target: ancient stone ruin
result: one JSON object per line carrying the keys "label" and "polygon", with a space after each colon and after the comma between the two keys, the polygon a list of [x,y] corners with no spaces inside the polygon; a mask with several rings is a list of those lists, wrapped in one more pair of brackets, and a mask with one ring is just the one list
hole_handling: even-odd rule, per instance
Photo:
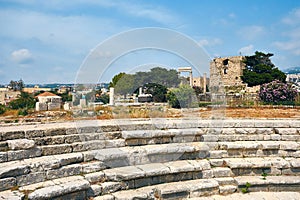
{"label": "ancient stone ruin", "polygon": [[243,73],[243,69],[245,68],[245,64],[243,62],[244,57],[242,56],[235,56],[231,57],[215,58],[211,61],[210,66],[210,87],[213,88],[220,87],[224,87],[226,93],[229,90],[235,89],[239,91],[246,88],[246,84],[244,84],[241,78],[241,77]]}
{"label": "ancient stone ruin", "polygon": [[[291,199],[287,195],[291,195],[295,199],[299,199],[300,191],[300,122],[296,120],[227,120],[215,122],[208,120],[186,119],[164,119],[153,124],[150,120],[104,120],[95,125],[95,121],[85,121],[76,123],[60,123],[33,125],[3,126],[0,131],[0,199],[28,199],[32,200],[51,199],[92,199],[96,200],[105,199],[186,199],[190,198],[207,199],[213,195],[228,195],[232,194],[235,199],[245,199],[244,193],[259,191],[267,192],[258,194],[255,199],[260,199],[262,194],[269,195],[270,199]],[[294,192],[289,194],[283,192]]]}

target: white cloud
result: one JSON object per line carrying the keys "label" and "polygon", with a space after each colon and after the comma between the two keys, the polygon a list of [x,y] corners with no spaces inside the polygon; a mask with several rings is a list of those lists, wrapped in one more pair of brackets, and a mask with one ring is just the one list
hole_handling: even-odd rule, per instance
{"label": "white cloud", "polygon": [[147,19],[153,20],[159,23],[167,25],[178,23],[180,19],[176,15],[175,13],[171,13],[171,11],[164,7],[159,6],[152,4],[147,4],[140,1],[136,1],[132,0],[130,1],[116,0],[113,1],[109,0],[101,0],[97,1],[93,0],[78,0],[66,1],[62,4],[60,0],[44,1],[40,1],[34,0],[30,1],[26,0],[11,0],[28,6],[33,6],[40,7],[53,10],[65,10],[76,7],[80,7],[89,6],[107,8],[112,8],[124,14],[136,17],[141,17]]}
{"label": "white cloud", "polygon": [[293,10],[292,10],[288,15],[281,20],[284,24],[291,25],[295,25],[300,24],[300,8],[298,8]]}
{"label": "white cloud", "polygon": [[252,26],[246,26],[240,29],[237,33],[239,36],[247,40],[254,40],[258,38],[259,37],[260,37],[266,33],[266,31],[264,27],[262,26],[254,25],[250,25]]}
{"label": "white cloud", "polygon": [[227,16],[232,19],[236,18],[236,15],[233,13],[231,13]]}
{"label": "white cloud", "polygon": [[285,25],[284,32],[281,34],[286,37],[285,40],[277,41],[273,42],[273,46],[277,47],[278,49],[287,51],[295,55],[299,56],[300,54],[300,8],[296,9],[295,9],[289,13],[289,14],[280,21]]}
{"label": "white cloud", "polygon": [[220,45],[224,42],[219,38],[211,38],[207,39],[203,39],[198,42],[199,45],[204,47],[205,46],[213,46]]}
{"label": "white cloud", "polygon": [[34,61],[33,57],[31,53],[28,49],[20,49],[15,51],[14,50],[11,54],[11,57],[13,61],[19,64],[28,64]]}
{"label": "white cloud", "polygon": [[246,46],[243,47],[238,50],[238,53],[244,55],[250,55],[254,53],[254,47],[251,43],[250,45]]}

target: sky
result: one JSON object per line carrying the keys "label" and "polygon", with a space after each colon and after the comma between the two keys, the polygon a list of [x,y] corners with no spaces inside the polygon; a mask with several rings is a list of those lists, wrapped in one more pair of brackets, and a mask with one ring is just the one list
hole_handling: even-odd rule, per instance
{"label": "sky", "polygon": [[[109,82],[113,76],[121,72],[132,73],[149,69],[154,66],[160,66],[176,69],[183,66],[189,66],[194,63],[175,52],[165,48],[161,49],[151,47],[151,42],[155,41],[159,45],[171,41],[180,49],[193,49],[183,43],[183,39],[176,40],[176,36],[184,36],[199,46],[199,55],[206,53],[209,58],[243,55],[251,55],[256,51],[275,54],[271,58],[274,64],[281,70],[291,67],[300,66],[300,1],[290,0],[244,0],[146,0],[74,0],[70,1],[56,0],[45,1],[35,0],[0,0],[0,84],[7,84],[11,80],[23,79],[24,83],[74,83],[79,80],[80,73],[97,50],[99,59],[107,59],[113,55],[117,56],[110,60],[109,65],[102,66],[94,65],[101,70],[89,68],[91,74],[95,74],[99,82]],[[158,30],[153,37],[146,34],[141,34],[128,40],[115,40],[119,36],[128,34],[135,30],[142,30],[142,33],[147,33],[149,27],[165,30],[172,32],[170,38],[165,34],[160,35]],[[125,48],[141,40],[145,41],[149,48],[137,49],[132,49],[117,55],[118,50]],[[194,70],[200,73],[209,73],[208,66],[193,66]],[[112,46],[104,46],[106,41],[115,41]]]}

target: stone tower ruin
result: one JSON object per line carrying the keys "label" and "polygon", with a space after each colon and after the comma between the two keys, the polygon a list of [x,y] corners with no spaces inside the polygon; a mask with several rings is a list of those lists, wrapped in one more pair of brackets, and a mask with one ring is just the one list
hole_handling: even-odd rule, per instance
{"label": "stone tower ruin", "polygon": [[210,63],[210,87],[214,90],[218,89],[217,90],[221,87],[225,87],[225,91],[227,91],[234,88],[244,88],[247,86],[243,82],[241,78],[243,74],[243,69],[245,68],[245,64],[243,62],[244,56],[234,56],[232,57],[214,58]]}

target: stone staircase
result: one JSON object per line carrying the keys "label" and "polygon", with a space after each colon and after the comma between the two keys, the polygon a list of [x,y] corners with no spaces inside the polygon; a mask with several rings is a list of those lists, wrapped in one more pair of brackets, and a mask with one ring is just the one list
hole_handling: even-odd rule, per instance
{"label": "stone staircase", "polygon": [[103,199],[168,199],[209,198],[215,195],[229,195],[234,193],[263,191],[268,192],[300,192],[300,121],[284,120],[234,120],[214,121],[194,119],[164,119],[152,121],[148,120],[119,120],[85,121],[73,123],[60,123],[33,125],[11,126],[0,127],[0,199]]}

